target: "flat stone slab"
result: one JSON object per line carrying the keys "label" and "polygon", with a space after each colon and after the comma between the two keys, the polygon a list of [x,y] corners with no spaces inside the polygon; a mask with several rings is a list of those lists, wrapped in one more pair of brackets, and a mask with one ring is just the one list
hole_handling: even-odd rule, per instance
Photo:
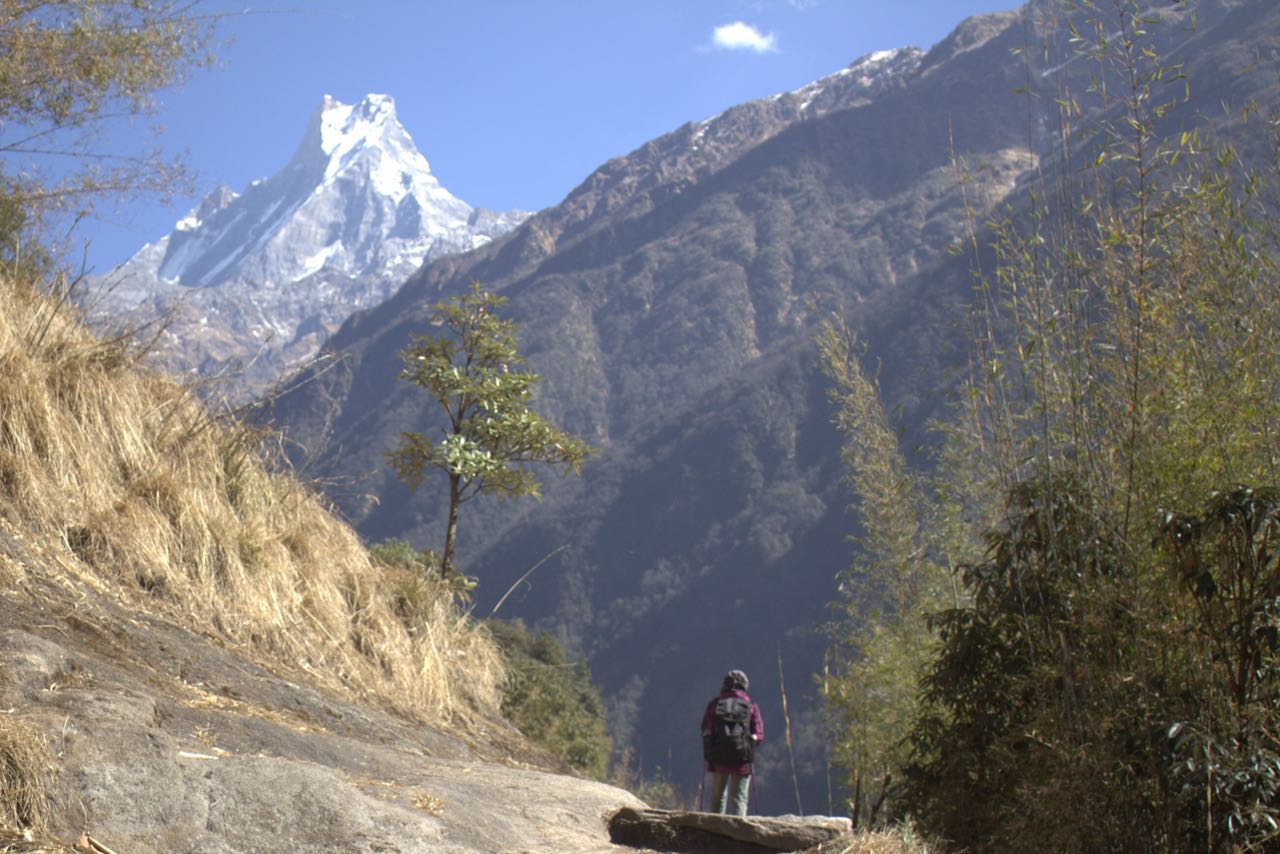
{"label": "flat stone slab", "polygon": [[682,854],[771,854],[802,851],[827,843],[851,839],[852,830],[850,819],[824,816],[739,817],[705,812],[673,811],[626,807],[614,813],[609,822],[610,839],[616,844]]}

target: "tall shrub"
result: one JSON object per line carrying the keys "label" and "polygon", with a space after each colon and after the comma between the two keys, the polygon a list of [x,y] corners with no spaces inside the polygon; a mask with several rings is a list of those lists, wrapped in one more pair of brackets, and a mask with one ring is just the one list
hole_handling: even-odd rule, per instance
{"label": "tall shrub", "polygon": [[[913,735],[907,803],[934,831],[979,850],[1218,850],[1265,845],[1273,839],[1269,816],[1254,809],[1273,776],[1265,742],[1234,737],[1224,712],[1221,645],[1242,632],[1240,621],[1209,621],[1160,548],[1171,512],[1199,506],[1238,483],[1276,483],[1280,408],[1280,292],[1274,285],[1279,250],[1266,197],[1274,178],[1248,170],[1228,147],[1209,154],[1194,130],[1163,140],[1156,129],[1184,90],[1177,70],[1164,65],[1150,44],[1148,16],[1137,2],[1118,0],[1105,13],[1085,3],[1088,23],[1070,30],[1078,54],[1095,66],[1094,113],[1063,97],[1064,158],[1052,187],[1043,187],[1031,216],[999,229],[994,274],[981,283],[975,356],[962,411],[948,429],[952,458],[969,461],[962,477],[1007,497],[1003,520],[989,531],[987,558],[966,563],[961,578],[968,603],[934,615],[939,645],[927,672]],[[1261,696],[1242,700],[1264,731],[1275,732],[1276,708]],[[1207,784],[1205,763],[1235,773],[1238,786]],[[1249,666],[1270,666],[1264,644]],[[1200,755],[1188,754],[1189,733],[1199,734]],[[1272,134],[1275,128],[1255,119],[1253,132]],[[1273,601],[1256,611],[1265,626]]]}

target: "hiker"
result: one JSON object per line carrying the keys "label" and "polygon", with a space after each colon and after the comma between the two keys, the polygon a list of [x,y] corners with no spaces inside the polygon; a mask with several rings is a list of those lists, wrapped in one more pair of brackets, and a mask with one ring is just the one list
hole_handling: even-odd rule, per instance
{"label": "hiker", "polygon": [[719,695],[710,701],[705,712],[701,729],[706,772],[711,773],[711,812],[743,816],[747,814],[749,789],[752,771],[752,760],[755,749],[763,740],[763,722],[759,709],[746,693],[749,682],[745,672],[731,669],[724,677]]}

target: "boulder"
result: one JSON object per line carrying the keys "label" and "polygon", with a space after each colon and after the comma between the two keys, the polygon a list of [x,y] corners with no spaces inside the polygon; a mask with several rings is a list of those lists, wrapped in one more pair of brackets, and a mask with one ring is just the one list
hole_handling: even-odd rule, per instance
{"label": "boulder", "polygon": [[700,854],[748,854],[804,851],[829,843],[850,840],[852,832],[850,819],[824,816],[739,817],[705,812],[673,811],[625,807],[614,813],[609,822],[610,838],[614,843],[669,852],[696,852]]}

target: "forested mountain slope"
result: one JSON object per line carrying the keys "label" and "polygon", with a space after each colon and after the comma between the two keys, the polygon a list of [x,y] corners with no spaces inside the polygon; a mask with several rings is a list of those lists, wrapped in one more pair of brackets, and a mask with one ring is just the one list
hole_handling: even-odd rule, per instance
{"label": "forested mountain slope", "polygon": [[[423,326],[433,303],[478,281],[508,297],[531,365],[545,377],[536,406],[601,449],[579,480],[549,481],[540,504],[472,504],[461,522],[463,570],[480,578],[477,607],[483,614],[531,565],[566,545],[503,605],[503,613],[555,627],[589,658],[594,675],[612,701],[614,734],[648,773],[659,770],[690,789],[699,766],[695,719],[727,667],[745,668],[775,736],[782,731],[780,671],[786,675],[804,807],[826,806],[817,695],[809,675],[822,670],[824,606],[836,596],[834,576],[849,561],[847,497],[840,484],[839,449],[810,340],[817,322],[837,312],[858,330],[911,446],[948,397],[950,371],[965,359],[974,255],[967,240],[1007,204],[1013,212],[1057,165],[1055,97],[1089,88],[1089,61],[1072,55],[1055,4],[1045,2],[1020,12],[972,18],[927,53],[905,50],[868,57],[827,81],[691,124],[603,166],[559,204],[487,248],[427,265],[388,302],[349,321],[329,342],[327,362],[272,405],[269,415],[295,441],[297,456],[369,540],[404,536],[423,546],[438,544],[443,528],[443,495],[429,483],[413,495],[394,479],[382,456],[403,430],[426,430],[436,415],[420,391],[396,380],[399,352]],[[1170,60],[1186,59],[1193,100],[1168,116],[1170,129],[1198,114],[1222,128],[1238,124],[1239,111],[1221,109],[1274,91],[1277,14],[1269,2],[1202,2],[1194,16],[1182,5],[1164,7],[1160,39]],[[772,737],[761,757],[761,809],[795,809],[783,739]]]}

